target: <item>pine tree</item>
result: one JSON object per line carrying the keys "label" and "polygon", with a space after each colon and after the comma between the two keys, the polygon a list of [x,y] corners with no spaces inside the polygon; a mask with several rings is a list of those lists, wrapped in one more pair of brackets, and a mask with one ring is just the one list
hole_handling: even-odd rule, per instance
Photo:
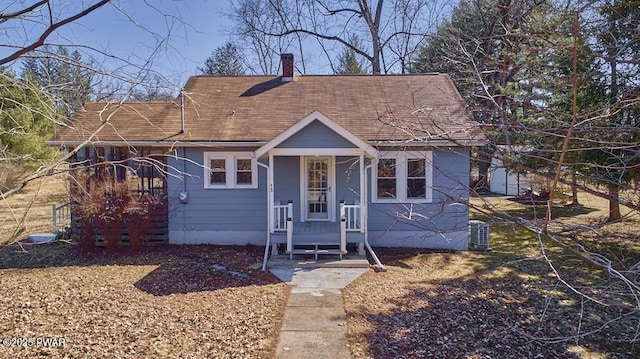
{"label": "pine tree", "polygon": [[55,149],[46,145],[45,141],[51,137],[61,122],[60,116],[56,114],[55,109],[50,97],[40,89],[33,78],[26,77],[22,79],[16,79],[13,74],[4,71],[0,76],[0,148],[3,152],[3,159],[11,159],[11,163],[26,168],[35,168],[53,159],[56,153]]}
{"label": "pine tree", "polygon": [[[367,72],[365,69],[366,66],[364,60],[357,54],[353,48],[345,46],[342,52],[338,56],[337,60],[338,64],[333,73],[340,75],[345,75],[366,74]],[[357,36],[353,36],[349,42],[355,47],[361,47],[361,44]]]}
{"label": "pine tree", "polygon": [[24,75],[29,77],[36,81],[44,91],[50,94],[55,104],[57,111],[67,117],[73,114],[85,104],[92,92],[92,82],[93,76],[89,64],[84,62],[80,53],[76,50],[70,53],[66,47],[60,46],[54,50],[46,45],[41,52],[42,56],[35,56],[24,59],[22,71]]}
{"label": "pine tree", "polygon": [[227,42],[226,44],[218,48],[205,60],[204,67],[198,69],[202,74],[222,76],[236,76],[244,74],[243,56],[237,46],[230,42]]}

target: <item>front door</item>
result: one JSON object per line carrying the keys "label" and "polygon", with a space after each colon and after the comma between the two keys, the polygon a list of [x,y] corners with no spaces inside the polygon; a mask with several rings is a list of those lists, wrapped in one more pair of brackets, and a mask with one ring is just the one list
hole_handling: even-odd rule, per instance
{"label": "front door", "polygon": [[306,211],[305,216],[305,220],[324,220],[326,221],[331,219],[332,199],[332,164],[331,157],[314,157],[305,157],[305,184],[303,189],[305,198],[304,202]]}

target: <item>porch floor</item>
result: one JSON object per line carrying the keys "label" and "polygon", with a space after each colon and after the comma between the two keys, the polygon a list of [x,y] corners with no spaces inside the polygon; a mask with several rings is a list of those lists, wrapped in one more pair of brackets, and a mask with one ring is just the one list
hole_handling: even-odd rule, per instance
{"label": "porch floor", "polygon": [[315,260],[313,255],[294,255],[292,260],[288,255],[272,255],[268,262],[268,268],[272,269],[285,269],[304,268],[308,269],[313,268],[370,268],[370,263],[365,256],[351,255],[347,255],[341,260],[336,259],[335,256],[322,256],[322,258]]}

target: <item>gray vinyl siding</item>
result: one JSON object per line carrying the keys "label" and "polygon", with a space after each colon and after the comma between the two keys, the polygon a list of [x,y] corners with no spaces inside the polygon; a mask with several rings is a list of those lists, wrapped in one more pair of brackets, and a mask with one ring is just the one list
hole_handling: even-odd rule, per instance
{"label": "gray vinyl siding", "polygon": [[360,200],[360,172],[359,157],[344,157],[338,156],[335,158],[336,184],[335,183],[336,190],[336,199],[339,207],[339,201],[344,199],[346,204],[354,204],[356,200]]}
{"label": "gray vinyl siding", "polygon": [[[216,151],[212,149],[203,149],[187,148],[185,154],[188,160],[184,161],[174,158],[168,158],[168,167],[171,172],[168,177],[169,213],[169,231],[261,231],[267,228],[267,214],[266,169],[258,165],[258,189],[204,189],[204,171],[202,167],[205,151]],[[183,184],[178,171],[182,171],[183,165],[188,175],[185,179],[184,183],[188,198],[188,203],[180,203],[178,194],[183,191]],[[181,156],[182,149],[178,149],[178,156]]]}
{"label": "gray vinyl siding", "polygon": [[[258,165],[258,189],[205,189],[202,164],[205,151],[216,151],[208,148],[201,149],[189,148],[184,151],[188,161],[183,161],[171,156],[167,162],[170,173],[168,177],[169,231],[266,231],[267,227],[267,170]],[[466,206],[454,204],[451,198],[467,201],[470,168],[468,149],[433,149],[433,201],[429,203],[372,203],[371,182],[371,169],[366,177],[369,190],[368,229],[372,231],[424,231],[437,232],[465,231],[468,224],[468,210]],[[300,156],[276,156],[274,160],[274,199],[284,203],[288,200],[294,200],[294,221],[300,221]],[[335,160],[335,175],[336,207],[341,199],[350,205],[359,199],[360,188],[359,157],[337,156]],[[188,203],[179,202],[179,193],[183,191],[183,184],[188,196]],[[179,173],[183,167],[187,175],[183,183]],[[413,213],[413,219],[405,218],[409,213]],[[180,148],[177,155],[182,155]],[[369,165],[370,160],[364,162]],[[339,213],[337,206],[335,213]]]}
{"label": "gray vinyl siding", "polygon": [[294,205],[294,222],[300,222],[300,158],[296,156],[289,156],[281,157],[274,157],[274,200],[279,201],[283,204],[287,203],[288,200],[292,200]]}
{"label": "gray vinyl siding", "polygon": [[[463,205],[456,204],[450,199],[468,200],[469,194],[468,190],[470,170],[469,150],[462,148],[452,149],[433,149],[433,201],[429,203],[374,203],[370,201],[373,197],[372,186],[369,186],[368,230],[373,231],[431,231],[435,233],[466,230],[468,225],[468,208]],[[369,181],[371,177],[371,171],[375,171],[375,165],[368,173]]]}
{"label": "gray vinyl siding", "polygon": [[305,127],[287,139],[277,146],[279,148],[354,148],[356,146],[317,120],[310,123]]}
{"label": "gray vinyl siding", "polygon": [[[300,157],[294,156],[279,156],[274,158],[274,199],[284,204],[289,200],[293,200],[294,212],[294,222],[300,222],[300,204],[300,183]],[[332,189],[336,191],[335,213],[339,213],[339,201],[344,199],[347,204],[354,204],[356,200],[359,200],[359,188],[360,184],[359,173],[359,157],[351,157],[335,156],[335,174],[336,182]]]}

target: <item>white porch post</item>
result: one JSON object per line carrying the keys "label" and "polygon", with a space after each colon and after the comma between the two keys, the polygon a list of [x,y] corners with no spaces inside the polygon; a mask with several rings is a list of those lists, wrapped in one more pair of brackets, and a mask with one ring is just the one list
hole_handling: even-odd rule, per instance
{"label": "white porch post", "polygon": [[270,233],[274,233],[274,207],[273,207],[275,203],[274,196],[273,171],[274,162],[273,155],[269,152],[268,166],[269,164],[267,176],[268,186],[268,204],[267,202],[268,209],[269,225],[269,229]]}
{"label": "white porch post", "polygon": [[[268,217],[269,223],[268,230],[270,231],[270,235],[275,232],[274,213],[274,205],[275,201],[274,196],[273,173],[273,164],[274,166],[273,156],[269,153],[268,165],[267,178],[268,186],[267,184],[268,198],[268,204],[267,202],[268,210]],[[278,254],[278,246],[276,243],[272,243],[272,254]]]}
{"label": "white porch post", "polygon": [[272,249],[272,255],[273,253],[277,254],[277,244],[271,242],[272,228],[273,230],[273,205],[269,203],[272,202],[272,195],[270,189],[270,178],[269,174],[271,171],[271,162],[269,162],[269,165],[265,165],[259,162],[259,159],[255,159],[257,160],[259,165],[267,169],[267,241],[266,243],[262,267],[262,271],[266,270],[268,258],[269,250],[269,244],[271,243]]}
{"label": "white porch post", "polygon": [[286,247],[287,245],[287,251],[290,255],[290,259],[292,259],[293,251],[292,253],[293,245],[292,243],[293,239],[293,221],[291,217],[287,217],[287,227],[286,236],[287,242]]}
{"label": "white porch post", "polygon": [[346,218],[342,217],[340,221],[340,257],[342,260],[342,256],[346,251]]}

